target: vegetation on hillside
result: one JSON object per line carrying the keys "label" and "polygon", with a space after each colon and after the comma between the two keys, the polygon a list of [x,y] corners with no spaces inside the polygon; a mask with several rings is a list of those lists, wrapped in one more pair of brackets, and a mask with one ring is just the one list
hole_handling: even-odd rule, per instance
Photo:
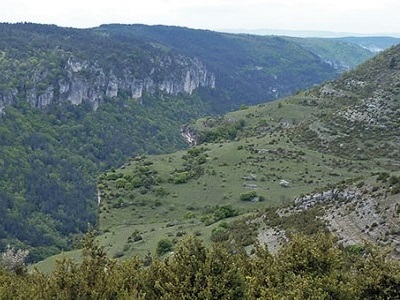
{"label": "vegetation on hillside", "polygon": [[119,262],[107,257],[105,251],[94,242],[93,236],[89,235],[84,243],[83,259],[80,264],[68,259],[59,261],[54,271],[48,275],[35,271],[28,273],[24,268],[8,269],[3,266],[0,270],[0,299],[32,299],[32,296],[41,299],[230,299],[399,299],[400,266],[398,261],[393,261],[385,253],[367,245],[359,249],[338,247],[330,235],[318,233],[312,237],[301,235],[292,236],[290,242],[275,254],[271,254],[265,247],[258,247],[254,254],[250,256],[231,243],[216,243],[206,248],[198,238],[188,237],[176,246],[170,256],[162,260],[155,257],[147,257],[145,261],[135,257]]}
{"label": "vegetation on hillside", "polygon": [[[69,250],[73,245],[74,235],[86,231],[87,223],[96,224],[97,205],[96,192],[96,177],[103,171],[122,164],[132,153],[154,153],[167,152],[185,145],[183,140],[176,132],[181,123],[199,115],[202,111],[195,99],[165,97],[168,101],[159,102],[155,97],[144,97],[144,105],[135,100],[110,100],[102,104],[97,111],[93,111],[89,105],[53,107],[43,110],[30,108],[26,102],[21,101],[18,105],[8,106],[0,117],[0,175],[0,191],[1,195],[0,210],[3,219],[0,225],[0,248],[5,248],[8,243],[19,248],[29,247],[30,251],[29,260],[36,261],[62,250]],[[183,103],[192,103],[191,107],[185,107]],[[142,136],[148,137],[145,141]]]}
{"label": "vegetation on hillside", "polygon": [[[273,99],[337,75],[336,70],[309,51],[305,50],[297,44],[277,37],[240,36],[177,27],[107,25],[91,29],[78,29],[28,23],[10,24],[1,23],[0,30],[0,212],[2,219],[0,226],[0,249],[5,249],[7,245],[30,250],[28,261],[34,261],[74,246],[76,235],[87,229],[87,223],[95,224],[97,219],[96,192],[96,178],[100,173],[120,166],[131,156],[145,153],[150,154],[171,152],[186,146],[180,135],[180,126],[199,117],[227,111],[241,105]],[[175,96],[159,91],[150,91],[140,99],[133,100],[129,81],[125,87],[121,83],[116,97],[106,96],[107,90],[101,90],[99,81],[126,78],[126,73],[140,79],[162,80],[166,76],[179,79],[183,68],[179,63],[190,59],[204,65],[210,73],[216,73],[216,89],[200,88],[191,95],[181,94]],[[189,158],[184,167],[178,167],[171,180],[192,182],[204,172],[213,171],[204,169],[203,156],[199,159]],[[83,95],[81,104],[74,105],[61,96],[63,90],[74,86],[74,93]],[[162,195],[169,192],[155,186],[144,183],[141,191]],[[232,138],[243,125],[240,121],[225,138]],[[98,107],[89,101],[92,93],[97,95]],[[121,179],[117,186],[126,188]],[[213,212],[208,212],[210,220],[214,219]],[[140,183],[132,182],[133,188]]]}
{"label": "vegetation on hillside", "polygon": [[[198,145],[189,150],[165,155],[135,158],[124,165],[121,169],[106,173],[99,178],[99,192],[102,200],[99,215],[99,229],[105,234],[98,237],[102,243],[112,245],[110,252],[113,256],[118,248],[123,257],[154,251],[157,240],[168,238],[178,241],[182,235],[193,233],[202,236],[207,240],[233,240],[238,236],[231,234],[235,230],[229,227],[232,220],[238,219],[230,217],[219,220],[215,216],[222,206],[231,205],[239,215],[255,213],[258,217],[271,213],[264,222],[266,227],[277,227],[288,232],[296,232],[302,229],[308,233],[327,229],[327,221],[322,221],[331,207],[346,207],[348,216],[351,212],[364,218],[363,224],[369,228],[375,222],[354,208],[364,203],[372,211],[381,211],[378,205],[384,205],[388,215],[382,215],[382,228],[371,240],[378,241],[383,244],[393,239],[393,247],[397,247],[398,220],[389,216],[392,212],[396,215],[396,207],[385,203],[387,195],[397,193],[399,142],[397,136],[399,126],[397,92],[399,47],[394,47],[356,70],[344,75],[340,79],[282,100],[250,107],[244,106],[239,110],[218,118],[206,117],[184,127],[195,139]],[[295,205],[295,199],[319,199],[319,195],[331,195],[321,209],[316,208],[301,215],[286,213],[276,215],[276,206],[295,206],[294,210],[303,210]],[[129,243],[127,233],[139,230],[144,238],[140,243]],[[390,191],[374,178],[380,173],[387,174],[391,180]],[[134,184],[138,179],[142,181],[152,175],[152,185],[145,186]],[[369,230],[357,227],[357,241],[364,235],[368,238]],[[119,177],[127,181],[126,185],[119,184]],[[252,238],[242,245],[252,244],[256,239]],[[264,228],[262,222],[254,221],[259,228]],[[248,232],[255,232],[248,224]]]}
{"label": "vegetation on hillside", "polygon": [[[147,94],[140,100],[133,100],[123,93],[116,98],[105,98],[96,111],[86,102],[78,106],[53,104],[42,110],[34,109],[23,99],[5,108],[0,118],[0,183],[1,245],[4,249],[0,270],[0,298],[41,299],[327,299],[399,299],[400,265],[394,258],[398,255],[400,174],[399,165],[399,107],[398,103],[400,47],[394,47],[337,80],[273,103],[247,106],[221,117],[205,117],[184,127],[196,137],[197,146],[177,152],[172,151],[185,145],[179,135],[180,125],[200,116],[211,114],[215,106],[201,97],[211,91],[200,90],[192,95],[171,96],[164,93]],[[83,243],[82,257],[77,261],[67,258],[59,261],[49,274],[25,268],[24,261],[34,261],[63,249],[68,251],[78,239],[75,235],[86,229],[87,222],[98,223],[97,245],[91,232]],[[156,36],[174,28],[157,27],[155,33],[147,27],[119,27],[96,28],[96,35],[107,36],[107,30],[127,29],[115,35],[122,41],[131,41],[135,30],[154,44]],[[340,225],[352,220],[363,226],[356,235],[371,237],[381,245],[390,245],[387,249],[342,239],[346,232]],[[176,47],[191,31],[185,31],[172,42]],[[268,231],[277,241],[269,252]],[[279,39],[272,42],[290,48],[298,48]],[[236,41],[246,38],[226,36]],[[268,43],[255,38],[252,43]]]}

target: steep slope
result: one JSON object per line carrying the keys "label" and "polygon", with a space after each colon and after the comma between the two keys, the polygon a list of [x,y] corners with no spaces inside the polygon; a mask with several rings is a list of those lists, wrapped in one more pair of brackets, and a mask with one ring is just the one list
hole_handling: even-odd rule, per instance
{"label": "steep slope", "polygon": [[[319,230],[329,228],[338,234],[345,246],[367,240],[398,248],[400,222],[398,218],[399,212],[400,170],[399,159],[399,106],[398,94],[400,46],[395,46],[338,79],[289,98],[240,110],[218,118],[205,118],[185,127],[185,134],[196,146],[187,151],[167,155],[133,158],[119,170],[104,173],[99,179],[100,218],[99,224],[103,234],[100,239],[109,249],[111,255],[126,256],[154,251],[158,240],[167,239],[175,241],[185,234],[192,233],[214,241],[234,240],[243,245],[252,245],[258,236],[266,242],[285,240],[284,233],[299,232],[314,233]],[[249,217],[244,221],[236,221],[239,215]]]}
{"label": "steep slope", "polygon": [[160,44],[191,57],[198,57],[216,77],[216,88],[211,95],[203,92],[202,96],[212,102],[218,99],[214,106],[217,111],[222,112],[224,106],[231,108],[238,108],[242,103],[253,104],[288,95],[299,89],[305,88],[334,76],[336,70],[313,53],[292,42],[279,37],[266,36],[236,35],[168,26],[122,25],[104,25],[97,29],[100,32],[115,36],[125,41],[132,41],[140,38],[154,44]]}
{"label": "steep slope", "polygon": [[162,26],[126,25],[106,25],[90,29],[61,28],[56,26],[25,23],[21,24],[0,24],[0,209],[2,220],[0,224],[0,249],[10,244],[19,248],[29,247],[31,261],[72,247],[77,234],[86,230],[88,223],[96,224],[96,178],[101,172],[121,165],[131,155],[165,153],[185,148],[185,143],[180,134],[181,125],[199,117],[223,112],[248,104],[271,100],[337,76],[338,71],[315,54],[294,42],[277,37],[259,37],[243,35],[232,35],[192,29]]}
{"label": "steep slope", "polygon": [[179,131],[181,125],[199,117],[229,110],[242,104],[267,100],[333,77],[336,71],[313,54],[293,43],[277,38],[227,35],[204,31],[173,27],[125,26],[114,25],[91,29],[78,29],[26,23],[22,24],[0,24],[0,188],[1,198],[0,249],[8,245],[30,249],[29,260],[36,260],[53,253],[72,247],[75,236],[86,229],[88,223],[96,223],[96,202],[95,179],[100,172],[122,164],[129,156],[140,153],[163,153],[186,147]]}
{"label": "steep slope", "polygon": [[[342,72],[350,70],[370,58],[374,56],[375,52],[365,48],[358,44],[347,40],[324,38],[297,38],[287,37],[287,40],[294,41],[306,49],[316,54],[323,60],[338,70]],[[389,46],[381,49],[382,50],[391,47]]]}
{"label": "steep slope", "polygon": [[96,109],[104,99],[123,95],[138,99],[145,93],[153,93],[163,91],[171,95],[176,95],[183,92],[190,94],[202,86],[202,98],[210,102],[214,111],[223,112],[239,107],[243,103],[252,104],[275,99],[292,93],[336,76],[344,68],[338,70],[332,65],[338,52],[346,51],[348,57],[355,60],[351,67],[367,58],[366,51],[355,46],[349,51],[350,44],[342,43],[336,46],[336,50],[322,56],[316,48],[304,47],[302,40],[289,40],[278,37],[224,34],[215,32],[163,26],[127,25],[104,25],[98,28],[82,30],[35,24],[1,24],[0,35],[1,66],[3,70],[0,89],[0,108],[21,98],[40,108],[52,103],[69,102],[75,104],[89,102]]}
{"label": "steep slope", "polygon": [[144,93],[153,93],[157,91],[164,91],[170,95],[176,95],[182,93],[192,94],[194,90],[202,86],[212,89],[215,85],[215,76],[205,68],[202,62],[193,57],[189,57],[162,47],[158,47],[140,39],[129,42],[103,36],[91,30],[81,30],[44,25],[28,24],[1,24],[0,35],[1,66],[2,70],[0,94],[0,108],[7,104],[15,103],[19,98],[28,101],[33,107],[42,107],[66,102],[77,105],[83,102],[89,102],[95,110],[106,99],[119,96],[123,98],[131,97],[136,99],[141,98]]}
{"label": "steep slope", "polygon": [[399,46],[395,46],[374,58],[353,71],[346,74],[336,81],[325,84],[321,87],[310,92],[309,96],[313,98],[310,103],[320,108],[321,113],[315,116],[315,120],[304,124],[299,128],[301,132],[299,136],[314,135],[315,137],[309,145],[317,149],[345,157],[364,159],[378,158],[387,163],[395,165],[399,158],[399,144],[398,135],[400,110],[399,105],[399,84],[400,80],[399,65],[400,58],[399,51]]}

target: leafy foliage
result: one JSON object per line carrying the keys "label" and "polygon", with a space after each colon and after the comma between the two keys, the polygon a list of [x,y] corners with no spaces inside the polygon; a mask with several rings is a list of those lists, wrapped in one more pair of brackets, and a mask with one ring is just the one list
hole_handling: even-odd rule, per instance
{"label": "leafy foliage", "polygon": [[202,128],[201,133],[199,140],[200,143],[215,142],[226,140],[233,140],[238,137],[241,131],[245,127],[245,122],[243,119],[239,120],[226,119],[221,117],[215,119],[213,118],[207,118],[203,123],[204,128]]}
{"label": "leafy foliage", "polygon": [[157,243],[157,247],[156,252],[158,256],[161,256],[171,251],[172,251],[173,247],[171,240],[167,239],[162,239]]}
{"label": "leafy foliage", "polygon": [[335,76],[336,70],[324,62],[313,53],[305,50],[298,44],[279,37],[242,35],[236,35],[168,26],[125,25],[114,24],[100,26],[97,30],[124,40],[135,40],[139,38],[147,41],[164,45],[171,49],[192,57],[198,57],[204,62],[208,69],[216,75],[218,87],[214,90],[201,89],[201,97],[212,103],[214,111],[220,113],[227,110],[222,107],[227,106],[238,109],[243,103],[252,104],[267,100],[276,99],[277,95],[275,89],[279,90],[279,96],[289,95],[295,91],[310,86],[315,80],[320,82],[322,78],[326,80]]}
{"label": "leafy foliage", "polygon": [[337,246],[331,236],[321,233],[311,237],[297,235],[293,236],[290,242],[274,255],[270,254],[266,248],[260,246],[254,255],[250,256],[231,245],[215,244],[207,249],[198,238],[189,237],[177,245],[173,255],[164,260],[154,258],[148,267],[144,267],[143,262],[136,257],[120,262],[107,258],[102,248],[98,246],[90,235],[86,239],[82,263],[78,264],[70,260],[59,261],[55,270],[49,276],[39,272],[16,274],[0,268],[0,299],[31,299],[33,294],[43,299],[204,299],[366,299],[399,299],[400,269],[399,261],[393,261],[385,253],[367,245],[363,254],[354,254]]}

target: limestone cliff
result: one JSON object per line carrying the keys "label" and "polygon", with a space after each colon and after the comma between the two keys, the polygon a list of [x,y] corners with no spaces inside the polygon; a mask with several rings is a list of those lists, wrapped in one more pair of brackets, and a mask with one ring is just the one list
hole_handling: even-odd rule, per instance
{"label": "limestone cliff", "polygon": [[191,94],[199,87],[215,88],[215,76],[207,70],[200,60],[180,55],[166,55],[162,57],[157,56],[150,58],[150,64],[145,67],[128,64],[117,70],[100,65],[97,61],[85,60],[59,51],[61,65],[56,75],[49,69],[42,66],[32,66],[31,70],[25,73],[19,86],[0,90],[0,111],[7,105],[12,103],[20,98],[25,99],[34,107],[44,107],[52,103],[68,102],[77,105],[88,101],[96,110],[105,97],[113,98],[118,96],[122,93],[127,96],[137,99],[141,98],[144,93],[153,93],[160,91],[173,95],[181,93]]}

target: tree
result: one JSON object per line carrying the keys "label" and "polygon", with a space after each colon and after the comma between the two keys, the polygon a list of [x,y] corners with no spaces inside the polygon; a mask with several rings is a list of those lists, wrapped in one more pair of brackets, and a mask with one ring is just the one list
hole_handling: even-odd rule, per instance
{"label": "tree", "polygon": [[8,244],[6,250],[3,254],[2,252],[1,261],[1,265],[2,265],[9,271],[15,272],[17,274],[21,274],[26,272],[26,270],[25,261],[30,251],[26,250],[22,250],[20,249],[16,250]]}

